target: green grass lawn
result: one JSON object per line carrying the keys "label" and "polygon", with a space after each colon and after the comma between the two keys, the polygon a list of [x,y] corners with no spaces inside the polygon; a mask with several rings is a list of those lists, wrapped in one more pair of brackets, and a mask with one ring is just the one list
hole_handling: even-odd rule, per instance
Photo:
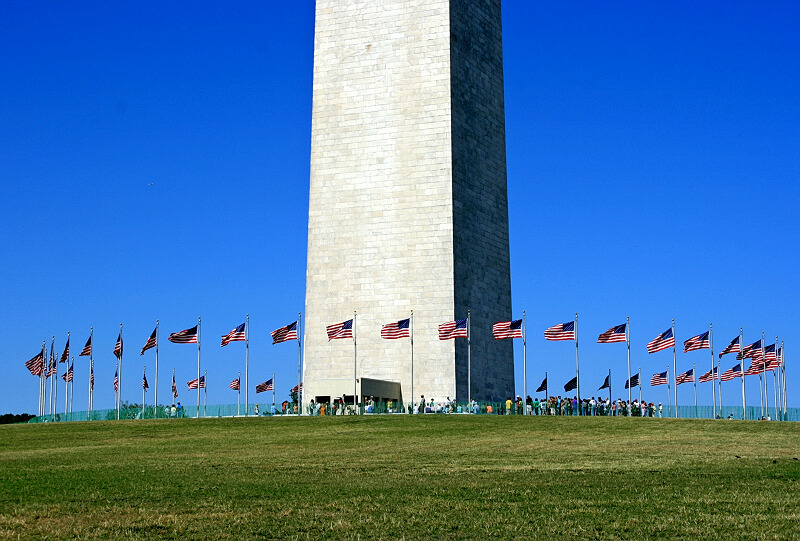
{"label": "green grass lawn", "polygon": [[299,418],[193,419],[0,426],[0,538],[304,539],[800,539],[800,424],[701,420],[442,415]]}

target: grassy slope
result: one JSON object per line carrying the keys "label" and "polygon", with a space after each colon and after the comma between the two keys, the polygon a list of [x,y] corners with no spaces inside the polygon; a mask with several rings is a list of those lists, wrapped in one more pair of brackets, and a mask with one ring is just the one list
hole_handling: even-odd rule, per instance
{"label": "grassy slope", "polygon": [[464,416],[427,415],[347,418],[175,420],[0,426],[0,537],[206,538],[371,539],[525,539],[556,536],[563,539],[674,538],[800,538],[800,424],[649,419]]}

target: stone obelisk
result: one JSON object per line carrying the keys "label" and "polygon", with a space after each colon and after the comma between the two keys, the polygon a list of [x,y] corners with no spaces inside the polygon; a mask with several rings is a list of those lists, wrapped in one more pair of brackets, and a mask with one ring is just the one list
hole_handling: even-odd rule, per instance
{"label": "stone obelisk", "polygon": [[[438,340],[439,324],[466,317],[471,309],[471,396],[477,400],[504,399],[514,394],[513,341],[492,339],[491,323],[512,319],[511,300],[505,140],[503,69],[500,0],[316,0],[307,280],[304,335],[304,403],[315,397],[316,382],[355,376],[400,382],[404,401],[425,398],[467,400],[467,339]],[[407,317],[414,310],[414,394],[411,398],[411,340],[387,340],[380,337],[381,326]],[[328,340],[325,326],[351,319],[356,310],[357,358],[351,340]],[[352,383],[342,391],[352,395]]]}

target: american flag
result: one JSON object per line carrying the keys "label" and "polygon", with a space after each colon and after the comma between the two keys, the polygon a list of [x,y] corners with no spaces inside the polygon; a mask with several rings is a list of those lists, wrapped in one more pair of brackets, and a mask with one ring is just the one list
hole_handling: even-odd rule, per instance
{"label": "american flag", "polygon": [[627,324],[623,324],[611,328],[605,332],[599,335],[597,342],[600,343],[611,343],[626,342],[626,332]]}
{"label": "american flag", "polygon": [[174,343],[197,343],[198,326],[178,332],[169,334],[168,340]]}
{"label": "american flag", "polygon": [[275,330],[271,334],[273,341],[273,345],[276,344],[291,340],[298,340],[297,329],[298,322],[296,320],[295,322]]}
{"label": "american flag", "polygon": [[93,370],[93,368],[90,368],[90,389],[92,389],[93,391],[95,380]]}
{"label": "american flag", "polygon": [[384,339],[397,339],[406,337],[410,337],[410,318],[399,320],[399,321],[383,325],[381,329],[381,337]]}
{"label": "american flag", "polygon": [[545,330],[544,335],[547,340],[555,341],[570,340],[575,340],[575,324],[574,320],[569,322],[555,325]]}
{"label": "american flag", "polygon": [[259,393],[273,390],[274,388],[273,383],[273,379],[268,380],[257,385],[256,386],[256,393]]}
{"label": "american flag", "polygon": [[709,349],[709,331],[707,331],[688,339],[684,343],[684,353],[697,350],[704,349]]}
{"label": "american flag", "polygon": [[229,386],[232,390],[236,390],[239,391],[240,389],[240,378],[237,377],[236,379],[232,380],[232,381],[229,385]]}
{"label": "american flag", "polygon": [[740,336],[738,336],[732,340],[728,346],[725,347],[723,351],[719,353],[719,358],[722,358],[722,356],[729,353],[736,352],[736,353],[740,352]]}
{"label": "american flag", "polygon": [[66,382],[70,382],[73,381],[73,370],[74,362],[68,369],[66,373],[62,375],[62,379]]}
{"label": "american flag", "polygon": [[[198,379],[195,379],[188,382],[187,381],[187,385],[189,390],[198,389]],[[199,379],[199,388],[203,389],[206,388],[205,376],[201,376]]]}
{"label": "american flag", "polygon": [[776,344],[773,344],[765,346],[764,351],[765,360],[768,361],[773,360],[777,360],[776,353]]}
{"label": "american flag", "polygon": [[598,390],[602,390],[608,388],[610,388],[610,375],[607,375],[605,379],[603,384],[598,389]]}
{"label": "american flag", "polygon": [[78,356],[90,356],[92,353],[92,337],[90,334],[90,336],[81,352]]}
{"label": "american flag", "polygon": [[41,376],[44,369],[44,359],[43,352],[40,352],[34,357],[28,361],[25,362],[25,365],[32,375],[37,376]]}
{"label": "american flag", "polygon": [[511,338],[522,338],[522,319],[511,321],[494,323],[492,329],[494,338],[497,340]]}
{"label": "american flag", "polygon": [[246,341],[245,329],[246,323],[242,323],[231,331],[226,335],[222,336],[221,343],[221,347],[225,346],[229,343],[233,341]]}
{"label": "american flag", "polygon": [[178,392],[176,384],[175,376],[173,373],[172,384],[172,390],[173,398],[177,398],[178,396]]}
{"label": "american flag", "polygon": [[536,390],[535,392],[546,392],[547,390],[547,377],[545,377],[542,381],[540,385]]}
{"label": "american flag", "polygon": [[70,340],[68,336],[68,339],[66,343],[65,348],[62,354],[59,363],[64,363],[68,360],[69,356],[69,348]]}
{"label": "american flag", "polygon": [[772,371],[781,366],[782,362],[782,348],[778,346],[777,351],[774,359],[770,359],[767,364],[767,371]]}
{"label": "american flag", "polygon": [[654,374],[652,377],[650,382],[651,386],[664,385],[668,383],[667,378],[668,371],[663,372]]}
{"label": "american flag", "polygon": [[577,388],[577,376],[567,382],[564,386],[565,393],[573,390]]}
{"label": "american flag", "polygon": [[681,374],[676,377],[676,385],[681,385],[679,384],[690,382],[694,382],[694,369],[690,369],[685,372]]}
{"label": "american flag", "polygon": [[675,346],[675,340],[672,328],[669,328],[668,330],[662,333],[650,342],[647,345],[647,350],[650,354],[667,349]]}
{"label": "american flag", "polygon": [[57,375],[58,370],[57,369],[57,364],[54,352],[54,345],[51,344],[51,348],[49,360],[49,367],[46,376],[48,378],[53,375]]}
{"label": "american flag", "polygon": [[630,379],[626,381],[625,385],[625,389],[632,388],[639,386],[639,374],[634,374]]}
{"label": "american flag", "polygon": [[454,339],[460,337],[468,338],[467,319],[458,319],[460,320],[450,321],[439,325],[438,329],[439,339],[444,340]]}
{"label": "american flag", "polygon": [[711,381],[717,378],[718,372],[718,368],[714,366],[714,368],[701,376],[698,380],[698,382],[703,383]]}
{"label": "american flag", "polygon": [[296,393],[298,392],[298,388],[301,393],[303,390],[303,383],[301,382],[298,387],[298,385],[296,385],[291,389],[290,393]]}
{"label": "american flag", "polygon": [[353,319],[351,319],[346,321],[328,326],[326,329],[329,341],[333,339],[353,338]]}
{"label": "american flag", "polygon": [[745,375],[756,375],[766,371],[766,362],[759,360],[754,359],[751,363],[749,367],[745,371]]}
{"label": "american flag", "polygon": [[762,339],[760,339],[755,342],[751,344],[746,346],[737,354],[736,359],[740,360],[748,358],[755,358],[758,354],[759,356],[762,345]]}
{"label": "american flag", "polygon": [[720,377],[720,381],[728,381],[742,376],[742,367],[741,363],[740,363],[722,373]]}
{"label": "american flag", "polygon": [[118,371],[115,371],[114,382],[114,390],[116,394],[118,391],[119,386],[119,382]]}
{"label": "american flag", "polygon": [[144,390],[146,391],[149,387],[148,382],[146,377],[146,373],[143,373],[143,377],[142,384]]}
{"label": "american flag", "polygon": [[114,355],[119,359],[123,358],[122,357],[123,351],[123,342],[121,332],[121,330],[119,334],[114,349]]}
{"label": "american flag", "polygon": [[156,347],[157,343],[157,332],[158,328],[156,327],[146,342],[141,351],[140,355],[142,355],[149,349]]}

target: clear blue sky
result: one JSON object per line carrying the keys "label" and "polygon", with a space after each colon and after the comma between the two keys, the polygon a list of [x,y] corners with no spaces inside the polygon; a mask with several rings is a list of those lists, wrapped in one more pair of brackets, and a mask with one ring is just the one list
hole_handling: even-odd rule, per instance
{"label": "clear blue sky", "polygon": [[[196,347],[167,343],[166,334],[193,326],[203,316],[203,365],[209,372],[208,403],[236,403],[228,384],[244,366],[244,344],[219,347],[219,338],[251,315],[251,386],[277,373],[278,400],[285,399],[297,376],[297,344],[270,345],[269,331],[295,320],[304,303],[314,24],[313,1],[212,3],[182,2],[34,2],[6,1],[0,26],[0,178],[4,187],[0,275],[0,412],[36,412],[38,382],[23,365],[54,334],[59,353],[70,330],[75,356],[95,326],[96,408],[113,406],[114,343],[122,321],[126,345],[123,400],[140,401],[142,365],[153,378],[153,352],[138,356],[158,317],[162,323],[160,396],[165,400],[173,366],[184,403],[195,403],[185,386],[196,370]],[[800,5],[795,2],[537,2],[509,0],[503,2],[508,168],[514,317],[527,310],[529,394],[548,370],[553,390],[574,376],[574,349],[568,343],[545,342],[542,330],[580,313],[582,392],[591,396],[611,368],[615,395],[622,396],[626,372],[624,344],[596,345],[597,334],[631,316],[632,364],[646,379],[672,362],[670,351],[647,355],[644,345],[676,320],[679,342],[714,325],[717,351],[744,329],[745,343],[778,335],[786,341],[790,405],[800,405],[795,396],[800,378],[793,362],[800,347],[798,276],[800,180]],[[87,359],[76,357],[75,410],[86,409]],[[707,350],[678,356],[678,371],[710,364]],[[726,404],[740,405],[740,385],[737,381],[722,385]],[[645,399],[666,402],[666,387],[645,388]],[[517,340],[517,393],[522,394],[522,348]],[[759,403],[755,378],[748,378],[748,403]],[[680,386],[680,403],[691,402],[691,385]],[[710,403],[710,386],[700,384],[700,403]],[[728,355],[723,370],[736,363]]]}

